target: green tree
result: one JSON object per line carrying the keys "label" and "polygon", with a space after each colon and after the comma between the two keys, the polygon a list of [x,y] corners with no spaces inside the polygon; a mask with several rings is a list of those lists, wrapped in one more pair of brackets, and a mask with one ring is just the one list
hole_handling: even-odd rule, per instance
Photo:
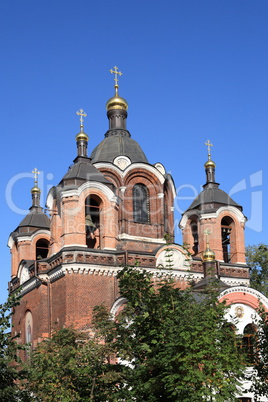
{"label": "green tree", "polygon": [[97,335],[93,338],[86,333],[79,332],[72,328],[63,328],[54,333],[51,338],[42,341],[34,350],[30,360],[27,365],[28,377],[28,382],[25,388],[32,393],[37,401],[61,401],[65,402],[74,401],[101,401],[112,400],[111,390],[116,383],[119,377],[111,363],[109,345],[104,344]]}
{"label": "green tree", "polygon": [[159,279],[155,284],[151,273],[133,268],[124,268],[118,276],[121,295],[129,301],[126,306],[117,316],[113,328],[109,327],[110,318],[105,322],[97,309],[95,313],[96,326],[101,325],[104,332],[106,327],[110,347],[114,347],[119,366],[121,361],[123,383],[119,384],[117,388],[117,400],[132,401],[145,401],[152,402],[161,400],[191,402],[203,400],[220,401],[224,402],[236,400],[237,385],[243,373],[242,357],[239,353],[235,332],[225,319],[227,308],[225,304],[218,302],[218,295],[214,289],[200,295],[176,288],[171,276]]}
{"label": "green tree", "polygon": [[[19,358],[19,350],[23,348],[17,344],[17,336],[11,336],[11,318],[13,309],[20,303],[16,295],[8,297],[8,301],[0,305],[0,400],[4,402],[10,402],[22,400],[23,395],[19,385],[24,378],[22,372],[19,368],[20,359]],[[26,394],[25,399],[26,401]]]}
{"label": "green tree", "polygon": [[268,395],[268,381],[267,383],[268,375],[268,325],[267,314],[264,308],[261,304],[258,310],[258,314],[256,314],[255,319],[256,331],[253,332],[251,341],[252,347],[251,354],[251,368],[247,372],[248,379],[252,381],[251,391],[255,394],[254,401],[258,402],[259,401],[263,400],[262,398]]}
{"label": "green tree", "polygon": [[263,244],[248,246],[246,250],[247,263],[250,267],[250,280],[251,286],[262,293],[268,297],[268,245]]}

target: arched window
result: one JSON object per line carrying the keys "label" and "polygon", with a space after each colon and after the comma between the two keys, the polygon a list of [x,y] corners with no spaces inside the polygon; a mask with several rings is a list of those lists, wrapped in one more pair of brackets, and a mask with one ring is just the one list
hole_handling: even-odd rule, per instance
{"label": "arched window", "polygon": [[195,256],[198,253],[199,249],[198,229],[198,225],[196,220],[192,220],[190,224],[192,237],[193,239],[193,245],[192,249]]}
{"label": "arched window", "polygon": [[27,360],[29,357],[29,353],[31,348],[32,350],[33,336],[33,320],[32,313],[28,310],[25,315],[25,343],[27,344],[26,355]]}
{"label": "arched window", "polygon": [[36,243],[36,260],[38,260],[42,259],[47,258],[49,249],[49,244],[48,240],[44,239],[39,239]]}
{"label": "arched window", "polygon": [[222,245],[223,259],[225,263],[230,263],[231,261],[231,256],[230,241],[232,229],[233,220],[229,217],[224,217],[221,222],[221,229]]}
{"label": "arched window", "polygon": [[147,187],[143,184],[136,184],[133,188],[133,218],[134,222],[141,223],[150,223],[149,206],[149,196]]}
{"label": "arched window", "polygon": [[100,238],[99,234],[100,222],[100,202],[97,197],[91,196],[91,195],[86,198],[85,203],[85,221],[86,237],[86,241],[87,247],[91,248],[95,248],[100,247]]}
{"label": "arched window", "polygon": [[244,350],[245,357],[246,363],[250,364],[254,364],[255,357],[254,356],[254,338],[256,334],[256,327],[252,324],[248,324],[244,329],[243,335],[242,346]]}

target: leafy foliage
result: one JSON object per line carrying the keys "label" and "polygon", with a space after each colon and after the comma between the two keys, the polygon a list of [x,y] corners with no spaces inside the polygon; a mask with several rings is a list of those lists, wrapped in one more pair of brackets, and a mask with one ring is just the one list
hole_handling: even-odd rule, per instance
{"label": "leafy foliage", "polygon": [[[129,268],[125,268],[118,275],[121,295],[128,300],[126,307],[119,313],[111,334],[110,319],[106,321],[108,330],[106,335],[110,337],[110,347],[113,347],[121,365],[124,384],[117,387],[117,400],[154,402],[159,400],[193,402],[213,397],[214,401],[225,401],[234,400],[237,389],[238,379],[242,375],[243,367],[236,343],[236,337],[235,333],[225,320],[226,306],[218,301],[216,291],[210,291],[206,294],[198,295],[176,288],[171,277],[159,279],[155,284],[151,274],[147,272]],[[103,327],[104,332],[106,327],[97,310],[95,316],[95,322]]]}
{"label": "leafy foliage", "polygon": [[17,337],[11,336],[11,321],[12,311],[19,303],[17,296],[13,295],[8,298],[7,302],[0,305],[0,400],[4,402],[20,401],[22,397],[22,392],[18,385],[23,378],[22,372],[18,368],[18,364],[20,360],[18,356],[18,351],[23,348],[17,344]]}
{"label": "leafy foliage", "polygon": [[257,245],[248,246],[246,250],[247,262],[251,269],[251,286],[262,293],[268,297],[268,245],[262,244]]}
{"label": "leafy foliage", "polygon": [[71,328],[64,328],[54,333],[52,337],[41,342],[34,351],[27,368],[28,374],[28,382],[25,387],[35,395],[37,401],[91,401],[102,402],[110,399],[110,389],[118,379],[118,375],[109,361],[110,359],[110,351],[108,346],[99,339],[91,338],[85,333],[79,332]]}
{"label": "leafy foliage", "polygon": [[252,381],[251,391],[254,392],[256,402],[263,400],[262,397],[267,397],[268,393],[268,384],[267,380],[268,376],[268,327],[267,314],[265,311],[264,307],[260,304],[258,311],[255,318],[256,331],[252,334],[252,343],[253,347],[252,354],[252,367],[247,373],[248,379]]}

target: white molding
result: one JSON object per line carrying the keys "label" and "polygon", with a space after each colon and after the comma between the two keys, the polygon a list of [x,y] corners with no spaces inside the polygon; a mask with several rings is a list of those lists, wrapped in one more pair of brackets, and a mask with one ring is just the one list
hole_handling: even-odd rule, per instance
{"label": "white molding", "polygon": [[114,318],[118,310],[122,305],[127,303],[127,299],[124,297],[119,297],[113,304],[110,310],[111,315],[112,315]]}
{"label": "white molding", "polygon": [[46,198],[46,207],[47,207],[49,211],[51,211],[53,207],[53,200],[54,198],[52,192],[53,191],[55,190],[55,187],[52,187],[49,191]]}
{"label": "white molding", "polygon": [[[115,165],[122,171],[126,169],[126,167],[130,165],[131,164],[131,160],[126,156],[121,155],[114,158],[113,163]],[[120,166],[121,163],[121,168]]]}
{"label": "white molding", "polygon": [[246,278],[241,278],[225,277],[221,276],[220,279],[225,283],[230,286],[244,286],[249,287],[250,283],[250,280]]}
{"label": "white molding", "polygon": [[159,180],[161,184],[163,184],[165,180],[164,176],[163,175],[155,166],[148,164],[136,162],[128,166],[127,167],[124,171],[120,170],[118,167],[111,163],[102,163],[98,162],[93,165],[98,169],[101,168],[110,168],[116,171],[122,178],[126,176],[131,170],[134,170],[138,168],[141,168],[150,172],[154,174]]}
{"label": "white molding", "polygon": [[216,218],[223,212],[230,212],[235,215],[239,222],[244,223],[246,222],[246,218],[244,214],[236,207],[232,206],[221,206],[215,213],[205,214],[207,213],[200,214],[200,220],[205,219]]}
{"label": "white molding", "polygon": [[200,211],[196,209],[191,209],[193,210],[189,210],[184,213],[179,223],[179,228],[183,230],[185,227],[188,220],[192,215],[197,216],[198,220],[199,218]]}
{"label": "white molding", "polygon": [[152,238],[145,237],[139,236],[130,235],[125,233],[121,233],[123,234],[119,234],[118,237],[121,240],[129,240],[144,241],[148,242],[157,243],[166,244],[166,242],[164,239]]}
{"label": "white molding", "polygon": [[41,229],[36,232],[32,233],[27,236],[27,235],[22,236],[18,235],[17,240],[20,241],[28,241],[30,240],[32,242],[36,236],[40,235],[48,235],[49,237],[51,236],[51,232],[47,230],[43,230]]}
{"label": "white molding", "polygon": [[65,198],[66,197],[77,196],[79,197],[83,191],[87,189],[94,190],[94,189],[99,190],[107,197],[110,202],[115,202],[119,205],[119,199],[114,193],[111,189],[102,183],[98,182],[88,182],[88,181],[84,183],[77,189],[66,190],[61,192],[61,199]]}
{"label": "white molding", "polygon": [[8,239],[7,245],[9,248],[11,250],[15,242],[11,234]]}
{"label": "white molding", "polygon": [[77,244],[73,243],[75,244],[68,244],[64,245],[61,249],[62,250],[68,247],[79,247],[88,248],[87,245],[81,244]]}
{"label": "white molding", "polygon": [[184,229],[188,220],[190,216],[197,216],[197,217],[200,221],[204,219],[217,219],[218,216],[223,212],[229,212],[235,215],[239,222],[241,223],[245,223],[247,219],[243,213],[236,207],[232,206],[221,206],[216,212],[210,213],[202,213],[197,209],[192,209],[185,212],[179,224],[180,229]]}
{"label": "white molding", "polygon": [[257,299],[268,309],[268,300],[263,294],[256,290],[252,288],[243,286],[235,286],[235,287],[227,289],[220,293],[219,299],[220,298],[226,296],[230,294],[237,293],[245,293],[252,296],[252,295]]}

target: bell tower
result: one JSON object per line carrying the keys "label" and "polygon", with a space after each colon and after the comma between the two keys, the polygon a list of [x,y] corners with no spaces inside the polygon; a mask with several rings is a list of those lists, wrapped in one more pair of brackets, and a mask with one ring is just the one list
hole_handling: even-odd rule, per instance
{"label": "bell tower", "polygon": [[200,257],[206,248],[206,234],[208,230],[210,234],[210,247],[215,253],[215,257],[219,262],[227,264],[246,264],[245,255],[244,233],[246,218],[242,211],[242,207],[238,204],[225,192],[219,188],[219,183],[216,182],[215,175],[216,164],[211,160],[211,142],[208,140],[205,144],[208,148],[208,160],[204,163],[206,178],[206,182],[203,187],[203,191],[199,194],[182,216],[180,227],[182,230],[184,244],[188,247],[191,254],[196,257]]}

